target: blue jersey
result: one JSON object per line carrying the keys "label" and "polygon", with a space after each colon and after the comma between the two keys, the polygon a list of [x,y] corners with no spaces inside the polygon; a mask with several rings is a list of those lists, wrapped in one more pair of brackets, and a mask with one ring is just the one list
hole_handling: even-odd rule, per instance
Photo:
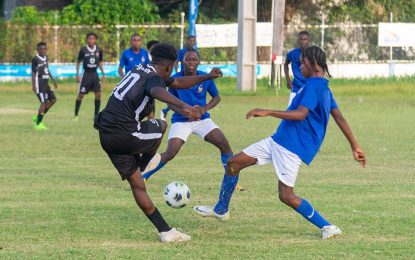
{"label": "blue jersey", "polygon": [[303,162],[309,165],[318,151],[322,143],[326,133],[327,123],[328,125],[331,110],[337,108],[337,105],[331,92],[328,86],[328,80],[316,77],[317,78],[309,78],[305,86],[300,89],[287,110],[296,110],[302,105],[310,110],[307,116],[303,121],[283,120],[275,133],[272,137],[274,141],[300,157]]}
{"label": "blue jersey", "polygon": [[[180,67],[180,72],[184,71],[184,67],[183,62],[184,55],[189,49],[186,47],[183,48],[178,51],[178,56],[177,61],[180,62],[181,66]],[[198,48],[194,47],[195,50],[198,50],[196,49]]]}
{"label": "blue jersey", "polygon": [[[202,106],[206,106],[206,102],[207,92],[212,97],[218,96],[219,94],[216,86],[213,80],[207,80],[188,89],[177,89],[169,88],[169,92],[176,97],[185,103],[191,106],[196,106],[194,105]],[[172,116],[171,120],[172,124],[178,122],[188,122],[189,120],[188,118],[176,112]],[[173,75],[173,78],[181,77],[185,76],[183,72],[180,72]],[[205,119],[210,118],[210,114],[207,112],[201,116],[201,120]],[[197,71],[197,75],[204,75],[207,74],[201,71]]]}
{"label": "blue jersey", "polygon": [[135,65],[142,64],[149,64],[149,55],[146,49],[140,48],[140,49],[139,53],[135,53],[132,49],[131,47],[123,52],[121,57],[120,60],[119,66],[121,67],[125,67],[125,74],[132,70]]}
{"label": "blue jersey", "polygon": [[306,80],[302,74],[300,67],[301,65],[301,50],[300,48],[296,48],[287,53],[286,60],[287,62],[291,63],[291,67],[293,75],[294,75],[294,79],[292,83],[292,92],[297,93],[299,89],[300,89],[306,84]]}

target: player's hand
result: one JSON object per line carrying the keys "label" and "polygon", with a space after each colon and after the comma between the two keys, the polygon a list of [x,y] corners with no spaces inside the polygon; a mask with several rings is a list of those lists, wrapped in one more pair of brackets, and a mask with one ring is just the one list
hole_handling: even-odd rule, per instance
{"label": "player's hand", "polygon": [[77,75],[76,78],[77,83],[80,83],[81,79],[79,75]]}
{"label": "player's hand", "polygon": [[53,82],[54,88],[57,89],[58,87],[57,81],[54,79]]}
{"label": "player's hand", "polygon": [[253,117],[264,117],[268,115],[268,110],[256,108],[250,111],[246,114],[246,119],[249,119]]}
{"label": "player's hand", "polygon": [[287,89],[291,90],[292,88],[292,81],[291,80],[287,80]]}
{"label": "player's hand", "polygon": [[353,149],[353,155],[355,160],[359,162],[362,166],[363,167],[365,167],[366,163],[366,157],[365,153],[362,149],[358,148],[354,148],[356,149]]}
{"label": "player's hand", "polygon": [[218,67],[217,69],[216,67],[212,69],[208,74],[210,80],[217,79],[215,78],[221,77],[223,76],[222,72]]}
{"label": "player's hand", "polygon": [[103,83],[106,83],[106,76],[104,75],[102,75],[101,80]]}
{"label": "player's hand", "polygon": [[205,106],[199,106],[198,105],[194,106],[194,107],[199,109],[200,115],[201,116],[207,112],[207,110]]}

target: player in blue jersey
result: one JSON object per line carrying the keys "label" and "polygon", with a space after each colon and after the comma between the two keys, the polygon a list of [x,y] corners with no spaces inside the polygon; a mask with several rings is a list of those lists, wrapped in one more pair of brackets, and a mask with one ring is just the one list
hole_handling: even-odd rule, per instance
{"label": "player in blue jersey", "polygon": [[[143,178],[146,180],[159,170],[166,164],[175,157],[190,135],[194,134],[217,147],[221,153],[221,160],[224,167],[226,167],[226,162],[232,155],[232,150],[225,136],[218,126],[211,120],[210,115],[208,111],[215,107],[221,100],[218,90],[213,80],[209,80],[204,82],[200,83],[189,89],[176,89],[170,88],[169,92],[180,100],[189,105],[200,109],[201,116],[200,121],[189,122],[188,118],[176,112],[172,116],[171,122],[172,122],[168,138],[168,146],[166,151],[152,159],[147,169],[143,173]],[[192,76],[203,75],[207,73],[197,70],[200,60],[199,53],[195,50],[188,50],[185,54],[183,59],[184,65],[184,71],[175,74],[172,78],[179,78],[185,76]],[[213,98],[206,104],[207,93]],[[168,107],[175,108],[170,103]],[[239,191],[244,188],[239,187]]]}
{"label": "player in blue jersey", "polygon": [[[149,64],[150,60],[149,59],[149,55],[148,51],[143,48],[141,48],[142,43],[142,39],[140,35],[136,33],[131,36],[131,46],[130,48],[123,51],[120,61],[118,71],[119,76],[122,77],[130,71],[135,65],[142,64]],[[125,68],[125,72],[124,74],[124,70]]]}
{"label": "player in blue jersey", "polygon": [[[291,90],[288,105],[289,106],[297,93],[305,84],[306,80],[302,73],[300,68],[301,62],[301,53],[309,46],[310,40],[310,34],[306,31],[300,31],[298,35],[297,41],[300,47],[294,49],[287,53],[286,59],[284,65],[284,72],[287,83],[287,88]],[[290,77],[289,70],[289,65],[291,62],[291,67],[294,77],[293,82]]]}
{"label": "player in blue jersey", "polygon": [[[180,64],[180,72],[183,72],[184,70],[184,64],[183,60],[185,53],[189,50],[197,50],[196,43],[196,37],[192,35],[189,35],[187,38],[186,46],[178,51],[178,57],[177,61],[175,65],[175,71],[178,72],[179,72],[178,67],[179,69],[179,62]],[[162,109],[160,113],[160,118],[163,120],[165,120],[169,111],[170,111],[169,107],[165,107],[167,108]]]}
{"label": "player in blue jersey", "polygon": [[194,211],[200,215],[215,217],[222,220],[229,220],[229,202],[237,182],[240,170],[255,164],[263,164],[272,163],[279,181],[278,186],[279,197],[281,201],[292,208],[320,229],[324,240],[341,234],[341,229],[331,224],[316,211],[308,201],[295,195],[294,188],[301,162],[309,165],[317,153],[324,139],[330,115],[331,114],[337,124],[350,143],[354,157],[363,167],[367,163],[364,151],[360,149],[347,122],[341,113],[328,86],[329,81],[324,78],[325,74],[330,76],[326,62],[325,54],[319,47],[313,46],[306,49],[303,54],[301,69],[304,76],[308,79],[305,86],[299,90],[292,103],[285,112],[266,109],[254,109],[247,114],[246,118],[271,116],[282,120],[275,134],[248,147],[228,160],[227,167],[227,173],[222,184],[218,202],[215,207],[205,206],[194,206]]}

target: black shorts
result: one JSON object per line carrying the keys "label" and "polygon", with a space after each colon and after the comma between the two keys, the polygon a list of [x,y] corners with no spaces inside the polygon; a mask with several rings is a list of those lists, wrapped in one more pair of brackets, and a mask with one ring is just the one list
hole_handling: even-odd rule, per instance
{"label": "black shorts", "polygon": [[84,72],[84,73],[82,77],[81,82],[79,86],[79,93],[84,94],[86,94],[92,91],[93,92],[101,92],[101,85],[99,77],[97,72]]}
{"label": "black shorts", "polygon": [[156,120],[150,120],[141,122],[141,127],[140,131],[131,134],[107,133],[99,132],[101,146],[108,155],[114,166],[118,171],[122,179],[123,180],[127,179],[136,172],[139,167],[142,171],[146,167],[151,158],[149,158],[144,154],[154,154],[156,151],[158,143],[160,142],[163,136],[162,127],[162,121],[158,119]]}
{"label": "black shorts", "polygon": [[51,101],[56,100],[56,98],[54,92],[50,89],[48,89],[48,90],[40,92],[36,94],[39,100],[42,104]]}

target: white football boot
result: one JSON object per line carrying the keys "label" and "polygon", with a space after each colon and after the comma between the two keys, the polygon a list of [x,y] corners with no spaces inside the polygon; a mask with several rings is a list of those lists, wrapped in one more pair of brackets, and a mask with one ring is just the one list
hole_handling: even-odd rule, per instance
{"label": "white football boot", "polygon": [[321,228],[322,239],[328,239],[336,237],[341,235],[342,233],[341,229],[334,225],[329,225],[327,226],[323,226],[325,227]]}
{"label": "white football boot", "polygon": [[226,221],[229,220],[230,216],[229,211],[222,215],[218,214],[214,212],[214,207],[208,206],[194,206],[193,209],[198,215],[205,217],[214,217],[222,221]]}
{"label": "white football boot", "polygon": [[191,236],[188,235],[184,233],[178,231],[174,228],[173,227],[170,231],[164,232],[160,232],[159,235],[161,242],[165,243],[172,242],[182,242],[191,240]]}
{"label": "white football boot", "polygon": [[155,169],[157,167],[161,160],[161,155],[158,153],[156,153],[150,161],[147,166],[145,170],[142,172],[141,173],[142,176],[148,172]]}

